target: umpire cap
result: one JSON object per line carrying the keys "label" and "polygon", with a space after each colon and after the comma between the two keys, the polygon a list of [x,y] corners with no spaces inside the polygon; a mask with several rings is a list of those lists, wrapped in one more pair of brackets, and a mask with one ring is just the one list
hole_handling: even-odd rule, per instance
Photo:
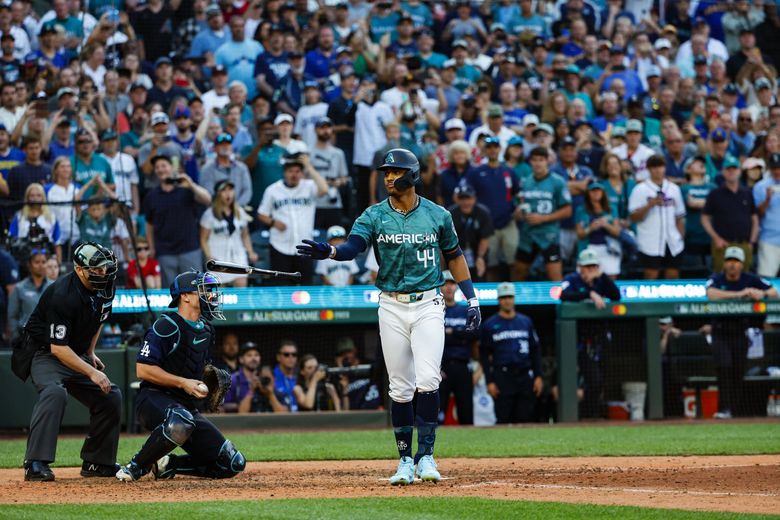
{"label": "umpire cap", "polygon": [[378,171],[384,171],[394,169],[398,169],[407,170],[404,175],[394,181],[394,187],[400,191],[404,191],[410,188],[419,182],[420,178],[420,164],[417,158],[413,153],[406,149],[400,148],[395,148],[390,150],[385,154],[382,165],[377,168]]}

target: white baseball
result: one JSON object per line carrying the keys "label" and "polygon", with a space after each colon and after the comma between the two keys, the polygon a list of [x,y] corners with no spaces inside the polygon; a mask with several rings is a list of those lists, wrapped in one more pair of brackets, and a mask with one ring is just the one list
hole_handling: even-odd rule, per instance
{"label": "white baseball", "polygon": [[209,392],[208,391],[208,386],[203,383],[199,383],[197,386],[197,388],[200,392],[205,393]]}

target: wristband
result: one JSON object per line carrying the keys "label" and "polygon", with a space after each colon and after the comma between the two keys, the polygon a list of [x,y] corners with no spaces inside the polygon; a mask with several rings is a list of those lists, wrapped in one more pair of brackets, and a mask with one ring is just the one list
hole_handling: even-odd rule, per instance
{"label": "wristband", "polygon": [[480,306],[479,300],[475,297],[468,300],[468,306],[471,308]]}
{"label": "wristband", "polygon": [[337,251],[335,247],[336,246],[330,245],[330,249],[329,258],[331,259],[335,258]]}
{"label": "wristband", "polygon": [[458,283],[460,289],[464,296],[469,302],[472,300],[476,300],[476,296],[472,281],[470,278],[468,278]]}

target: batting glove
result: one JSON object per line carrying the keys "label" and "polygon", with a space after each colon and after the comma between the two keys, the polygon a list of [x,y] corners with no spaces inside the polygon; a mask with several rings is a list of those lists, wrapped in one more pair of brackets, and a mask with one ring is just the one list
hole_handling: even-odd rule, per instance
{"label": "batting glove", "polygon": [[304,239],[302,244],[297,245],[296,247],[298,255],[311,258],[317,260],[321,260],[330,258],[334,248],[330,244],[323,242],[316,242],[308,239]]}
{"label": "batting glove", "polygon": [[475,298],[473,298],[468,301],[469,306],[467,310],[466,323],[466,332],[474,332],[478,330],[481,324],[481,311],[480,313],[479,301]]}

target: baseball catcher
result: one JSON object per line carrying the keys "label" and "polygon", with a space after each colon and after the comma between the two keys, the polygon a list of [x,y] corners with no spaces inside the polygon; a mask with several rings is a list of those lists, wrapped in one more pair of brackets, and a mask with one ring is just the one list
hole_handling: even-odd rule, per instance
{"label": "baseball catcher", "polygon": [[[167,479],[179,474],[211,478],[231,478],[244,470],[245,458],[213,424],[199,413],[196,407],[199,401],[208,397],[207,409],[212,410],[219,406],[229,386],[229,375],[207,363],[215,338],[214,327],[209,323],[213,319],[225,319],[221,311],[220,281],[213,274],[191,271],[177,276],[170,288],[172,300],[169,306],[177,311],[163,313],[146,334],[145,340],[137,358],[137,375],[141,382],[141,388],[137,400],[137,412],[141,425],[152,432],[140,451],[116,473],[116,478],[123,481],[135,481],[151,471],[156,479]],[[179,446],[188,454],[182,456],[169,453]]]}

